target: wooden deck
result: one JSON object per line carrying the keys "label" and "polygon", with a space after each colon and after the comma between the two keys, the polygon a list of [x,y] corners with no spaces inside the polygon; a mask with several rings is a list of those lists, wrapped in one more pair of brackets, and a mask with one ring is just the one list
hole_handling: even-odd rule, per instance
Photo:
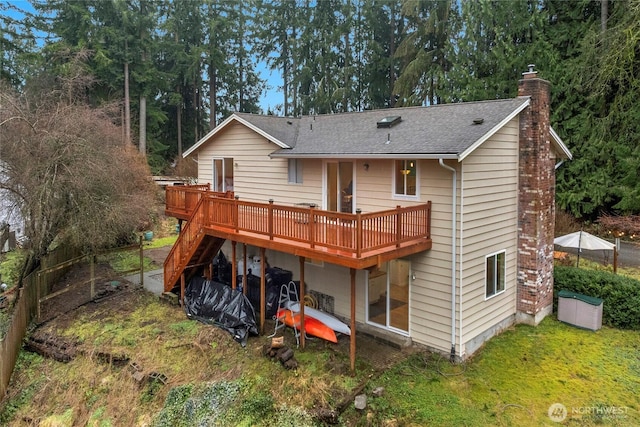
{"label": "wooden deck", "polygon": [[234,198],[232,193],[219,193],[208,191],[208,186],[168,186],[166,201],[166,215],[188,220],[165,263],[165,287],[173,286],[186,265],[184,260],[192,256],[205,235],[287,253],[357,269],[373,267],[389,260],[431,249],[430,221],[431,203],[376,212],[350,214],[321,210],[314,207],[300,207],[242,201]]}

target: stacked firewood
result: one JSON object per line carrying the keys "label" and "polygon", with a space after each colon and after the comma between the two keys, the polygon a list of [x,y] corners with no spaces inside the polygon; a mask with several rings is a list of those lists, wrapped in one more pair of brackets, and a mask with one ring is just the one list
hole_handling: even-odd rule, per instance
{"label": "stacked firewood", "polygon": [[295,369],[298,367],[298,363],[294,356],[293,350],[287,346],[285,346],[283,337],[273,337],[270,342],[264,345],[263,352],[266,357],[274,358],[280,362],[286,369]]}

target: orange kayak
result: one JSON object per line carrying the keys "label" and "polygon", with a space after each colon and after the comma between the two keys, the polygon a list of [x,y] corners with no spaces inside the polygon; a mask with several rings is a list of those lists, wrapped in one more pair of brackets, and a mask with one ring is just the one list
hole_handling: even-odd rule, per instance
{"label": "orange kayak", "polygon": [[[334,330],[329,327],[322,322],[312,317],[305,316],[305,330],[308,335],[315,336],[334,343],[337,343],[337,338]],[[293,328],[296,324],[296,329],[299,329],[300,317],[299,313],[292,314],[291,310],[279,309],[276,315],[278,319],[288,326]]]}

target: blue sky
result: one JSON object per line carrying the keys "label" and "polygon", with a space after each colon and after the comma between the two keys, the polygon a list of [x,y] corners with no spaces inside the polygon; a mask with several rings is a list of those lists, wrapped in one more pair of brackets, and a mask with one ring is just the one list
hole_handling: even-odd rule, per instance
{"label": "blue sky", "polygon": [[268,88],[266,94],[264,94],[261,100],[260,105],[265,114],[270,106],[273,110],[277,104],[284,104],[283,94],[278,92],[278,87],[282,85],[283,83],[282,79],[278,72],[269,70],[264,62],[257,63],[257,70],[262,78],[266,80]]}

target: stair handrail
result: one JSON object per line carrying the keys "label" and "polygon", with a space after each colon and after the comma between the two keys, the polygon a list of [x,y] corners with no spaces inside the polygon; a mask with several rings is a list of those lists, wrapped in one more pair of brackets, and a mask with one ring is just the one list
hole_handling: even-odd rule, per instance
{"label": "stair handrail", "polygon": [[[164,275],[164,286],[167,291],[167,283],[172,283],[172,287],[177,282],[177,273],[183,271],[186,264],[190,259],[184,255],[185,250],[182,247],[184,241],[191,235],[195,237],[202,234],[204,226],[204,217],[202,213],[205,197],[201,197],[198,201],[191,215],[187,221],[186,225],[182,228],[178,237],[167,256],[163,265]],[[174,270],[169,276],[167,273],[168,265],[171,260]],[[188,242],[186,250],[195,250],[192,242]],[[193,227],[197,227],[196,233],[192,233]]]}

